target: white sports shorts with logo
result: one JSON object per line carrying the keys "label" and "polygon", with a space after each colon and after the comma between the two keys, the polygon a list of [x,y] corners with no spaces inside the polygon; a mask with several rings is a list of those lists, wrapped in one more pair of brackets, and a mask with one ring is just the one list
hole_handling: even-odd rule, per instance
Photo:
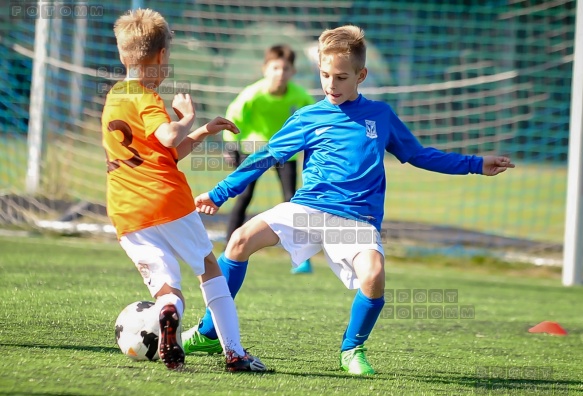
{"label": "white sports shorts with logo", "polygon": [[289,202],[285,202],[256,216],[267,223],[272,230],[279,236],[280,240],[279,244],[291,255],[292,265],[295,267],[322,250],[331,269],[348,289],[356,289],[361,286],[353,267],[353,259],[358,253],[368,250],[376,250],[384,256],[384,250],[381,243],[380,233],[375,227],[367,223],[341,217],[302,205]]}
{"label": "white sports shorts with logo", "polygon": [[174,288],[181,290],[181,273],[178,259],[181,259],[189,265],[197,276],[205,273],[204,258],[211,253],[213,247],[198,213],[193,212],[181,218],[164,224],[150,227],[124,235],[120,238],[120,244],[142,275],[145,284],[153,297],[165,283]]}

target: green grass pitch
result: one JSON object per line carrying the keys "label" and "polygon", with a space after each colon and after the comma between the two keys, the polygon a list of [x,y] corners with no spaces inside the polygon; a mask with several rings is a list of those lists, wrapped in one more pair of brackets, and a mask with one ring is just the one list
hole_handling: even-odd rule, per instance
{"label": "green grass pitch", "polygon": [[[458,305],[473,306],[475,316],[463,319],[389,319],[387,313],[388,302],[367,344],[369,359],[379,374],[369,378],[356,378],[339,371],[338,351],[354,292],[346,290],[325,265],[321,256],[315,256],[315,274],[306,276],[290,276],[287,256],[274,247],[252,257],[246,282],[236,300],[239,311],[244,345],[261,358],[273,371],[265,374],[224,373],[222,357],[216,356],[187,356],[187,369],[181,372],[169,372],[161,362],[132,362],[118,351],[114,338],[114,320],[124,306],[139,299],[151,299],[137,271],[117,243],[67,239],[0,237],[0,352],[0,395],[212,395],[217,394],[342,395],[525,394],[583,394],[583,323],[581,307],[583,288],[562,288],[556,271],[496,263],[482,265],[476,260],[465,262],[436,258],[419,261],[387,259],[387,290],[456,290]],[[184,292],[188,303],[183,325],[192,327],[204,310],[197,279],[184,267]],[[528,333],[527,329],[544,320],[559,322],[570,333],[565,337]]]}

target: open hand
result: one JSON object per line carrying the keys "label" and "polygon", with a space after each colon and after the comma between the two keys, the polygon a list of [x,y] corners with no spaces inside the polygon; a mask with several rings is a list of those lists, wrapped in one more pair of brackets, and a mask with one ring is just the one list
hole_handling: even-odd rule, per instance
{"label": "open hand", "polygon": [[231,121],[222,117],[217,117],[206,124],[206,129],[208,133],[213,135],[218,133],[224,130],[228,130],[236,134],[240,133],[238,127]]}
{"label": "open hand", "polygon": [[501,156],[483,156],[483,165],[482,174],[488,176],[494,176],[499,174],[505,171],[509,168],[514,168],[515,166],[509,158]]}
{"label": "open hand", "polygon": [[199,195],[195,199],[195,203],[196,211],[202,213],[209,215],[213,215],[220,209],[210,198],[208,193],[204,193]]}

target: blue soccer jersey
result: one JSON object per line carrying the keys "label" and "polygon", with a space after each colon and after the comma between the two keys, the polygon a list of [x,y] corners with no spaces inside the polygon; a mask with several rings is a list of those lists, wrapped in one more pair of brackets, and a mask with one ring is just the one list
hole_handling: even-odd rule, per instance
{"label": "blue soccer jersey", "polygon": [[277,163],[283,163],[297,152],[304,151],[304,168],[302,174],[303,185],[290,201],[332,214],[369,223],[380,230],[383,218],[386,183],[384,164],[384,151],[391,153],[402,163],[409,162],[415,166],[429,170],[451,174],[481,173],[482,158],[442,152],[432,148],[424,148],[406,126],[386,103],[368,100],[360,94],[356,100],[333,106],[327,99],[298,110],[270,140],[264,149],[251,155],[240,167],[217,185],[208,195],[219,207],[229,198],[240,194],[248,184],[255,180],[270,167]]}

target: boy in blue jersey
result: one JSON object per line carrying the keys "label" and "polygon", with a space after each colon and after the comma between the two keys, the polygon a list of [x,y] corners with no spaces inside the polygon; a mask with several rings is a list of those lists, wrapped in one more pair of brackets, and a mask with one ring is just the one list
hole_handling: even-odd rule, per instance
{"label": "boy in blue jersey", "polygon": [[[218,260],[234,298],[243,283],[249,257],[261,248],[281,244],[290,254],[293,261],[298,263],[322,250],[332,270],[349,289],[358,289],[351,308],[349,322],[343,336],[340,353],[340,367],[353,375],[371,375],[375,372],[366,358],[364,346],[383,308],[385,283],[384,256],[379,233],[384,213],[385,184],[384,151],[389,152],[403,163],[407,162],[419,168],[447,174],[480,174],[493,176],[514,167],[509,158],[498,156],[477,157],[444,152],[428,147],[423,147],[387,103],[368,100],[358,93],[358,87],[368,75],[365,67],[366,49],[363,30],[355,26],[345,26],[323,32],[319,39],[319,63],[321,83],[326,97],[322,101],[298,110],[270,140],[263,150],[252,155],[234,172],[222,181],[211,191],[194,198],[199,213],[214,214],[227,199],[241,193],[247,185],[276,163],[283,163],[297,152],[304,151],[303,185],[289,202],[281,204],[257,216],[234,232],[224,253]],[[200,337],[211,337],[213,330],[212,319],[208,310],[198,330]]]}

